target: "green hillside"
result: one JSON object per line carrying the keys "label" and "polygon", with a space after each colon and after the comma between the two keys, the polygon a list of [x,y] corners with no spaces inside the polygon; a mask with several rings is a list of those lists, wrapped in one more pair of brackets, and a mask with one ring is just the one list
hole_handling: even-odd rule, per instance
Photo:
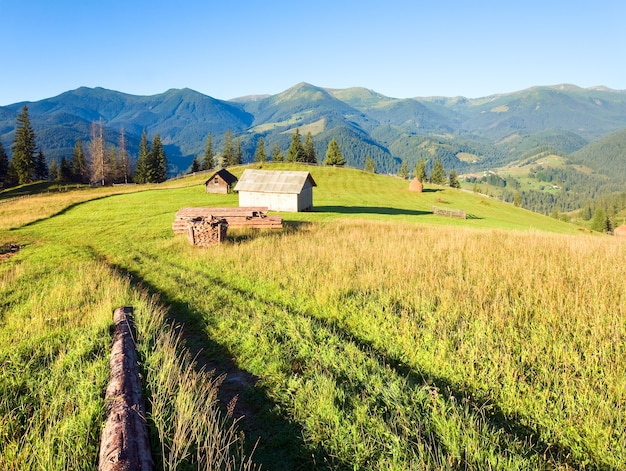
{"label": "green hillside", "polygon": [[[308,170],[316,182],[313,212],[281,214],[286,226],[278,231],[229,230],[226,244],[205,248],[190,246],[184,235],[171,232],[175,211],[186,206],[237,206],[237,195],[205,194],[205,174],[160,184],[89,189],[3,200],[0,206],[0,247],[20,246],[19,252],[0,255],[0,469],[95,469],[104,412],[112,310],[119,305],[135,306],[139,332],[136,341],[141,357],[153,456],[159,469],[200,469],[201,459],[233,454],[239,464],[241,451],[268,470],[308,469],[437,470],[621,469],[626,466],[623,386],[626,325],[620,303],[626,294],[619,261],[626,257],[626,245],[612,237],[582,233],[574,226],[469,192],[427,185],[423,193],[408,192],[408,181],[351,169],[284,164],[262,168]],[[228,429],[227,410],[237,419],[236,431],[214,446],[203,439]],[[467,211],[467,220],[433,215],[432,206]],[[230,169],[240,176],[244,166]]]}

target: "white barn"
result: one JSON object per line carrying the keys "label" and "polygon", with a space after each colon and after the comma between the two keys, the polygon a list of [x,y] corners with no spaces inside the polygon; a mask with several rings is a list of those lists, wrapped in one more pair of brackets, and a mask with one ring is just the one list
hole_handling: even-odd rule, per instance
{"label": "white barn", "polygon": [[301,171],[281,171],[246,169],[233,189],[239,193],[239,207],[254,207],[265,206],[270,210],[292,212],[308,211],[313,209],[313,187],[317,186],[309,172]]}

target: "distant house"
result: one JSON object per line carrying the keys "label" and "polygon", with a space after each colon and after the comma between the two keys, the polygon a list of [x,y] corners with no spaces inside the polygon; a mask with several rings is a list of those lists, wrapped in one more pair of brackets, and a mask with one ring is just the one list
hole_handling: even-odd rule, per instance
{"label": "distant house", "polygon": [[309,172],[301,171],[279,171],[246,169],[234,189],[239,193],[239,207],[262,206],[275,211],[297,212],[313,210],[313,187],[317,186]]}
{"label": "distant house", "polygon": [[230,193],[232,187],[237,181],[237,177],[235,176],[225,169],[221,169],[213,174],[205,183],[206,193],[214,193],[225,194]]}

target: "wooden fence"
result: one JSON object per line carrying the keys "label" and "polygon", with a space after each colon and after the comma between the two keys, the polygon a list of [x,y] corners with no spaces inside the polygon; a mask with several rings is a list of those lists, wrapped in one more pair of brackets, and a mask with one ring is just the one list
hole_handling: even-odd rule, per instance
{"label": "wooden fence", "polygon": [[434,215],[459,218],[466,219],[466,211],[458,209],[453,209],[437,207],[434,206],[430,208]]}

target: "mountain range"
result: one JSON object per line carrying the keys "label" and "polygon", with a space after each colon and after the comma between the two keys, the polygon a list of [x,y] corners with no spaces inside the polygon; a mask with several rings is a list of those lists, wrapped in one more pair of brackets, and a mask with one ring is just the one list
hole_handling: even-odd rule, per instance
{"label": "mountain range", "polygon": [[77,138],[89,141],[91,123],[102,120],[107,142],[116,145],[123,128],[131,153],[136,155],[141,134],[145,128],[149,137],[160,134],[170,163],[169,174],[182,173],[188,169],[194,157],[203,154],[207,135],[211,133],[215,152],[219,153],[225,133],[230,130],[234,138],[240,140],[245,162],[252,161],[258,137],[263,137],[268,154],[276,142],[285,152],[296,128],[304,135],[311,131],[319,160],[323,160],[328,143],[333,138],[337,139],[348,165],[362,168],[367,154],[372,157],[379,173],[396,173],[404,160],[410,170],[423,157],[430,165],[438,158],[448,170],[454,169],[461,173],[495,168],[549,153],[567,157],[577,164],[609,178],[626,181],[626,91],[612,90],[604,87],[582,88],[572,85],[539,86],[512,93],[477,98],[453,97],[391,98],[362,87],[342,89],[321,88],[307,83],[300,83],[278,94],[249,96],[226,101],[213,98],[190,89],[172,89],[158,95],[138,96],[101,88],[80,88],[35,102],[22,102],[0,107],[0,139],[9,153],[15,129],[16,119],[23,106],[27,105],[38,144],[48,159],[70,156]]}

